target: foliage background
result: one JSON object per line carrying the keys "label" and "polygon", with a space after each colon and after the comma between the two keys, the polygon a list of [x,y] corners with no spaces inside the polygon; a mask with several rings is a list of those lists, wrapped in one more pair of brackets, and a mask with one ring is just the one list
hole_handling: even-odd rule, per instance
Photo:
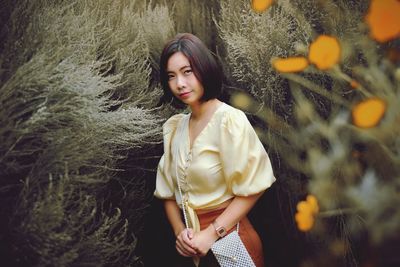
{"label": "foliage background", "polygon": [[[348,101],[358,100],[358,95],[342,93],[345,83],[330,73],[310,71],[295,77],[279,75],[270,65],[271,58],[307,53],[307,45],[319,34],[329,34],[339,37],[343,46],[342,66],[344,73],[356,65],[378,66],[381,70],[376,77],[389,80],[395,99],[399,96],[399,82],[394,75],[398,61],[389,66],[380,63],[387,49],[400,49],[397,41],[376,49],[374,43],[363,47],[358,41],[366,37],[367,31],[362,22],[370,1],[279,0],[269,11],[260,14],[251,10],[250,1],[238,0],[205,1],[117,0],[48,1],[6,0],[1,3],[0,62],[1,100],[0,121],[0,260],[7,266],[167,266],[177,263],[173,237],[158,200],[152,198],[155,179],[155,168],[162,151],[161,125],[170,115],[179,111],[157,104],[162,91],[158,84],[158,59],[164,43],[178,32],[190,32],[199,36],[221,59],[226,75],[224,100],[228,101],[238,93],[245,93],[251,97],[252,104],[247,113],[269,152],[278,181],[264,195],[250,215],[264,243],[264,253],[269,266],[398,266],[399,237],[393,236],[399,229],[399,209],[392,206],[399,198],[398,167],[387,169],[384,191],[370,191],[378,200],[374,210],[387,207],[383,212],[369,212],[346,214],[334,212],[319,223],[313,233],[298,232],[294,218],[297,203],[310,191],[317,195],[323,208],[336,211],[354,204],[358,198],[343,198],[338,192],[347,188],[357,196],[362,183],[331,183],[350,173],[336,174],[337,167],[333,168],[325,183],[318,183],[317,174],[302,166],[318,166],[319,158],[304,157],[314,146],[322,156],[328,154],[327,144],[338,143],[339,132],[330,139],[324,137],[319,129],[337,130],[337,118],[344,107],[325,94],[305,89],[310,82],[316,87],[339,94]],[[339,146],[368,148],[372,154],[381,155],[375,146],[364,145],[372,142],[350,134],[342,134]],[[399,141],[393,134],[390,140],[396,160],[393,166],[398,166]],[[375,170],[386,159],[378,157],[363,163]],[[340,160],[326,157],[326,161],[357,166],[344,155]],[[305,107],[311,107],[312,119],[302,120]],[[398,109],[389,111],[398,115]],[[388,128],[390,133],[399,129]]]}

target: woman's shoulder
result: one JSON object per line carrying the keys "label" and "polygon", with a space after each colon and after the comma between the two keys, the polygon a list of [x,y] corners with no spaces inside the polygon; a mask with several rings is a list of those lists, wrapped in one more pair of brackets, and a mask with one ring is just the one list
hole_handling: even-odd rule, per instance
{"label": "woman's shoulder", "polygon": [[222,115],[222,123],[224,124],[228,123],[229,124],[235,123],[236,124],[240,124],[246,122],[247,122],[247,117],[245,113],[243,111],[228,104],[224,103],[224,106],[221,113]]}
{"label": "woman's shoulder", "polygon": [[236,135],[240,135],[248,130],[250,124],[245,113],[243,111],[228,104],[224,103],[219,112],[219,118],[218,122],[219,128],[222,134]]}
{"label": "woman's shoulder", "polygon": [[187,114],[181,113],[171,116],[163,125],[163,133],[164,135],[172,132],[176,129],[179,123]]}

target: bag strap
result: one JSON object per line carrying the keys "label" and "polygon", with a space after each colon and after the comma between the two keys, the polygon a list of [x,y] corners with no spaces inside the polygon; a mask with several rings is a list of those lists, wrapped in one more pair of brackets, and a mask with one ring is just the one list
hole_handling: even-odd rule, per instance
{"label": "bag strap", "polygon": [[[180,142],[172,142],[173,148],[172,150],[174,154],[175,162],[175,170],[177,183],[182,205],[182,211],[183,211],[185,226],[187,230],[189,228],[188,223],[186,211],[187,199],[183,197],[182,191],[179,179],[178,166],[177,167],[178,163],[179,150],[180,146],[179,147]],[[176,132],[176,139],[174,140],[184,140],[184,131],[185,121],[181,121],[181,122],[178,126]],[[237,233],[239,233],[239,223],[238,221],[236,229]],[[191,153],[190,151],[189,153],[188,158],[191,154]],[[182,120],[186,119],[185,116]]]}
{"label": "bag strap", "polygon": [[[184,200],[181,187],[180,184],[179,178],[178,167],[177,168],[178,163],[179,147],[179,143],[176,142],[176,140],[184,140],[183,137],[184,126],[183,128],[184,121],[180,121],[182,122],[178,125],[177,130],[175,142],[172,143],[175,160],[175,170],[178,189],[180,195],[182,208],[183,212],[186,229],[188,229],[188,222],[187,218],[186,211],[187,200]],[[186,118],[184,116],[184,118],[182,120]]]}

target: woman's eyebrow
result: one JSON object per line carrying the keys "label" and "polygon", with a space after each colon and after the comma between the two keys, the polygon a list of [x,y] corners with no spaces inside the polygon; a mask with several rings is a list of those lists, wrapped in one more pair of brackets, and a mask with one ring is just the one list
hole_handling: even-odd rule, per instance
{"label": "woman's eyebrow", "polygon": [[[189,65],[185,65],[183,66],[178,70],[181,70],[190,67],[188,68],[192,67]],[[167,73],[173,73],[173,71],[169,70],[167,70]]]}

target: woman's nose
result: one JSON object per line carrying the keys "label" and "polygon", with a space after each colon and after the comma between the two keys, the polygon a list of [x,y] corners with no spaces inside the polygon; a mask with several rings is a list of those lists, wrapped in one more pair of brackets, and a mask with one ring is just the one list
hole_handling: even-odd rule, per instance
{"label": "woman's nose", "polygon": [[186,87],[186,83],[185,78],[181,76],[177,76],[176,81],[176,82],[178,89],[181,89]]}

